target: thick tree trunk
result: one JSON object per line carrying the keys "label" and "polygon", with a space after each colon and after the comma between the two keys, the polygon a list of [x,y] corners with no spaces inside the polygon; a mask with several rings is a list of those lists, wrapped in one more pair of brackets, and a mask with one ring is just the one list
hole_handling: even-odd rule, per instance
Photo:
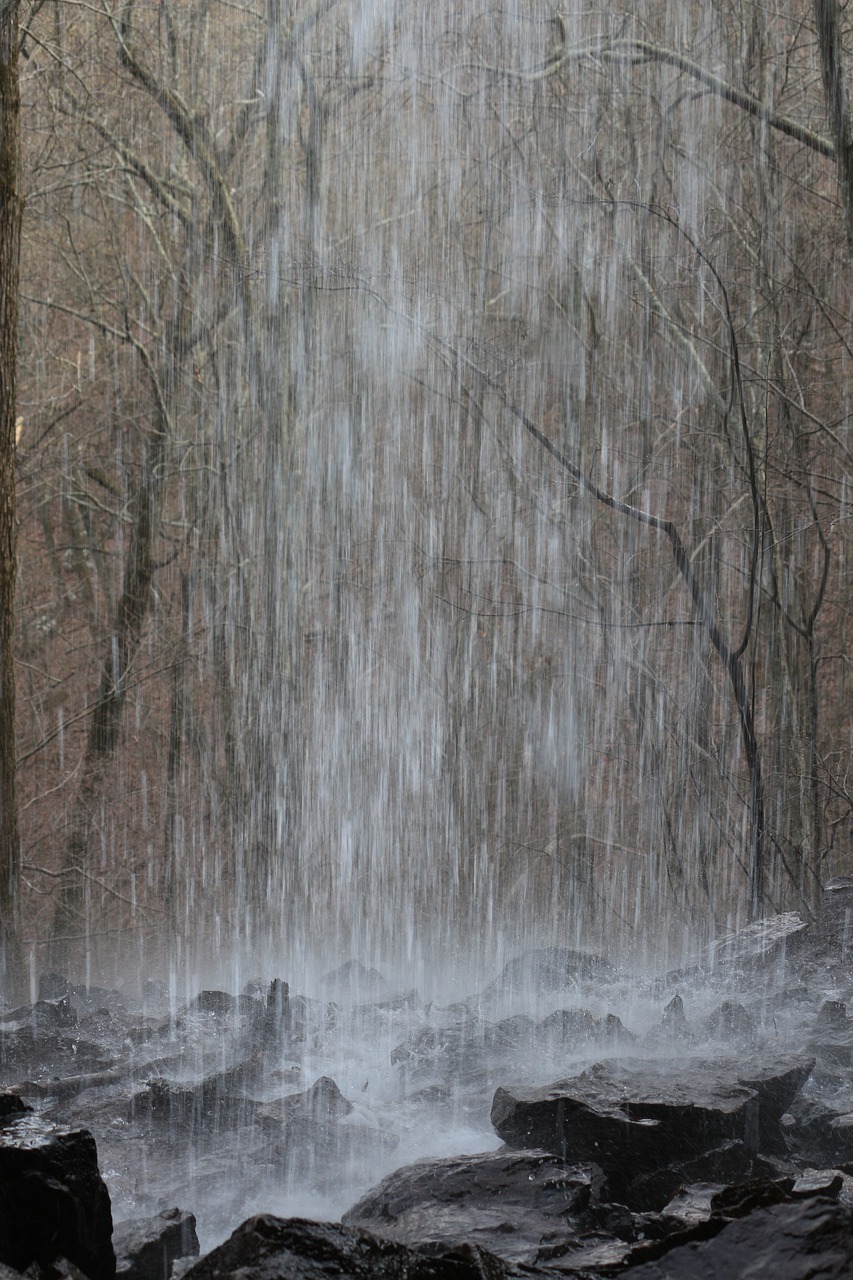
{"label": "thick tree trunk", "polygon": [[20,927],[20,850],[16,797],[15,693],[14,680],[14,604],[16,565],[15,476],[18,283],[22,202],[20,191],[20,153],[17,4],[13,2],[0,7],[0,995],[19,994],[23,978]]}
{"label": "thick tree trunk", "polygon": [[62,973],[79,967],[88,945],[91,922],[87,908],[93,827],[103,800],[105,779],[119,743],[128,672],[137,651],[148,610],[155,565],[153,551],[162,500],[167,430],[165,418],[160,418],[153,432],[145,472],[134,499],[132,529],[122,591],[111,633],[106,642],[98,697],[90,723],[79,791],[75,803],[63,856],[63,879],[54,914],[47,964]]}
{"label": "thick tree trunk", "polygon": [[850,107],[847,71],[841,27],[841,14],[837,0],[815,0],[815,16],[818,33],[820,60],[827,108],[835,150],[839,183],[844,201],[848,246],[853,253],[853,124]]}

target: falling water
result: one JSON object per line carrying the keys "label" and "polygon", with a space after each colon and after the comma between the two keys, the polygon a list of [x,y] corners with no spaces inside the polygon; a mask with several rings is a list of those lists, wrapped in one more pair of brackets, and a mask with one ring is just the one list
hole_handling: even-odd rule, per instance
{"label": "falling water", "polygon": [[[60,950],[78,979],[118,982],[161,977],[174,1008],[200,988],[284,975],[300,990],[351,956],[444,999],[471,994],[524,947],[584,946],[625,965],[667,967],[758,911],[809,908],[827,871],[842,870],[849,728],[843,725],[847,568],[846,248],[831,159],[713,88],[723,82],[820,136],[828,132],[814,37],[794,0],[777,13],[725,4],[588,5],[269,1],[264,8],[211,4],[38,9],[24,38],[22,77],[28,192],[23,275],[21,490],[21,799],[32,976],[42,969],[59,884],[74,886]],[[86,750],[92,707],[109,689],[122,681],[121,735],[103,759]],[[147,519],[151,569],[134,632],[121,629]],[[85,852],[67,850],[82,821]]]}

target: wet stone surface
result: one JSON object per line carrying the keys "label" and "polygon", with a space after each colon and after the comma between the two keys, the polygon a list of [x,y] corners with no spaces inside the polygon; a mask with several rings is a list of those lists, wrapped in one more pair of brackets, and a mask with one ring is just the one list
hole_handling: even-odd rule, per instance
{"label": "wet stone surface", "polygon": [[[23,1152],[28,1124],[92,1132],[113,1205],[121,1273],[132,1263],[126,1241],[133,1221],[157,1238],[164,1213],[194,1214],[205,1254],[230,1238],[221,1266],[261,1276],[287,1262],[295,1274],[457,1274],[461,1275],[653,1273],[663,1257],[698,1259],[697,1267],[744,1241],[731,1225],[786,1209],[800,1225],[788,1239],[786,1259],[820,1251],[853,1203],[853,1070],[850,1051],[853,974],[845,944],[832,934],[832,913],[812,927],[782,916],[730,938],[674,976],[646,980],[617,972],[604,958],[559,948],[520,955],[478,991],[442,1006],[354,961],[340,967],[303,994],[293,980],[254,981],[239,992],[211,984],[178,1002],[166,987],[148,981],[139,994],[88,989],[47,974],[34,1002],[0,1014],[0,1127],[18,1126]],[[306,1216],[346,1220],[342,1228],[291,1222]],[[832,1207],[811,1217],[801,1207],[820,1201]],[[19,1265],[23,1255],[0,1252],[0,1263]]]}

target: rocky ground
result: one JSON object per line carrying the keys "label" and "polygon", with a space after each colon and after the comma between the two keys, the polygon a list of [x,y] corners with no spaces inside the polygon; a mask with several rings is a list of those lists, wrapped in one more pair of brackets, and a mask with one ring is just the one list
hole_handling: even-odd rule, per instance
{"label": "rocky ground", "polygon": [[626,978],[600,957],[561,948],[523,954],[478,993],[452,1006],[426,1005],[416,991],[390,991],[379,974],[352,963],[327,976],[320,998],[309,999],[279,980],[241,992],[203,991],[181,1008],[154,983],[137,995],[74,986],[52,974],[42,978],[36,1003],[0,1012],[0,1279],[59,1275],[157,1280],[227,1276],[550,1276],[711,1277],[772,1274],[775,1280],[853,1275],[853,1020],[846,1013],[853,996],[853,884],[829,886],[821,918],[809,925],[789,914],[743,930],[678,972],[647,980]]}

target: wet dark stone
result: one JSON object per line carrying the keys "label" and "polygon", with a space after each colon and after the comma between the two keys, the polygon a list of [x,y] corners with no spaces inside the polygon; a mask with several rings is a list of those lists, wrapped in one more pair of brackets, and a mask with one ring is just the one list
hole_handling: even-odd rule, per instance
{"label": "wet dark stone", "polygon": [[34,1263],[47,1268],[60,1256],[68,1259],[83,1271],[90,1280],[111,1280],[115,1273],[110,1198],[99,1172],[94,1138],[87,1130],[57,1130],[31,1114],[7,1118],[0,1126],[0,1261],[21,1272]]}
{"label": "wet dark stone", "polygon": [[732,1001],[725,1001],[707,1019],[704,1028],[706,1034],[713,1038],[726,1042],[732,1039],[748,1039],[755,1036],[757,1029],[755,1021],[748,1011],[739,1003]]}
{"label": "wet dark stone", "polygon": [[853,1160],[853,1110],[845,1110],[850,1101],[842,1100],[835,1102],[813,1090],[795,1099],[788,1108],[791,1121],[784,1129],[785,1142],[791,1157],[801,1163],[820,1168],[841,1167]]}
{"label": "wet dark stone", "polygon": [[258,1104],[244,1096],[233,1084],[232,1072],[224,1072],[208,1078],[195,1086],[176,1084],[163,1079],[152,1080],[146,1089],[133,1096],[130,1112],[135,1119],[147,1119],[189,1132],[195,1140],[215,1140],[218,1130],[250,1122],[258,1112]]}
{"label": "wet dark stone", "polygon": [[853,1273],[853,1212],[822,1197],[755,1210],[747,1216],[728,1223],[711,1240],[697,1241],[668,1249],[661,1259],[630,1267],[625,1274],[633,1280],[737,1280],[741,1277],[770,1277],[774,1280],[845,1280]]}
{"label": "wet dark stone", "polygon": [[844,1185],[844,1175],[836,1169],[812,1170],[802,1174],[795,1180],[790,1193],[796,1197],[819,1195],[836,1200]]}
{"label": "wet dark stone", "polygon": [[352,959],[334,970],[327,973],[322,980],[322,987],[331,997],[340,1000],[360,1001],[364,1002],[383,998],[388,992],[388,984],[382,974],[374,968],[368,968],[359,961]]}
{"label": "wet dark stone", "polygon": [[785,1154],[787,1150],[780,1128],[779,1122],[801,1090],[811,1074],[816,1061],[812,1056],[803,1054],[790,1057],[782,1057],[754,1063],[747,1060],[739,1065],[737,1072],[738,1083],[745,1085],[756,1092],[759,1105],[759,1149],[767,1154]]}
{"label": "wet dark stone", "polygon": [[499,1280],[520,1274],[507,1264],[470,1243],[454,1250],[411,1248],[397,1242],[380,1239],[363,1230],[335,1224],[292,1219],[285,1220],[264,1214],[248,1219],[226,1241],[184,1273],[184,1280],[326,1280],[332,1275],[341,1280]]}
{"label": "wet dark stone", "polygon": [[363,1227],[387,1238],[410,1244],[456,1245],[468,1241],[486,1248],[508,1262],[534,1265],[543,1250],[582,1248],[581,1233],[590,1231],[589,1208],[597,1204],[603,1181],[602,1171],[593,1165],[572,1165],[544,1151],[503,1151],[451,1158],[423,1160],[393,1172],[342,1216],[344,1224]]}
{"label": "wet dark stone", "polygon": [[333,1079],[321,1076],[308,1090],[287,1096],[265,1104],[259,1111],[259,1119],[287,1125],[301,1121],[322,1124],[337,1120],[353,1112],[353,1105],[341,1092]]}
{"label": "wet dark stone", "polygon": [[576,1046],[581,1047],[594,1039],[599,1022],[589,1010],[581,1008],[558,1009],[539,1022],[536,1029],[537,1038],[550,1045],[564,1047],[570,1050]]}
{"label": "wet dark stone", "polygon": [[237,1002],[231,994],[223,991],[215,990],[202,990],[190,1004],[189,1009],[219,1017],[231,1015],[237,1010]]}
{"label": "wet dark stone", "polygon": [[484,997],[500,996],[518,991],[543,993],[562,990],[582,982],[599,981],[612,979],[617,971],[603,958],[595,954],[564,948],[546,948],[526,952],[507,963],[499,976],[484,989]]}
{"label": "wet dark stone", "polygon": [[815,1032],[833,1031],[839,1029],[847,1029],[847,1012],[846,1005],[840,1000],[828,1000],[823,1002],[818,1012],[814,1028]]}
{"label": "wet dark stone", "polygon": [[199,1256],[199,1245],[194,1214],[174,1207],[151,1217],[128,1220],[116,1225],[113,1234],[113,1245],[116,1257],[116,1280],[169,1280],[174,1261]]}
{"label": "wet dark stone", "polygon": [[605,1170],[612,1197],[639,1209],[662,1208],[680,1181],[724,1181],[751,1176],[762,1131],[776,1138],[779,1118],[811,1069],[812,1059],[796,1058],[746,1070],[731,1062],[709,1064],[698,1059],[679,1063],[629,1060],[599,1063],[576,1076],[539,1090],[496,1090],[490,1115],[496,1131],[509,1145],[518,1148],[543,1147],[571,1161],[595,1162]]}
{"label": "wet dark stone", "polygon": [[687,1035],[687,1021],[682,997],[676,993],[663,1010],[661,1025],[663,1030],[668,1034],[677,1038]]}
{"label": "wet dark stone", "polygon": [[748,925],[716,941],[711,945],[709,959],[712,967],[724,971],[738,970],[749,971],[766,967],[785,956],[796,952],[808,935],[809,927],[796,912],[788,912],[765,918]]}
{"label": "wet dark stone", "polygon": [[459,1074],[473,1068],[485,1058],[492,1060],[531,1043],[535,1033],[535,1025],[529,1017],[519,1015],[496,1023],[485,1021],[472,1017],[448,1026],[424,1029],[411,1035],[391,1052],[391,1063],[421,1073],[438,1069],[445,1073]]}
{"label": "wet dark stone", "polygon": [[824,1001],[819,1011],[807,1043],[809,1050],[814,1053],[820,1065],[825,1069],[846,1072],[853,1068],[853,1020],[847,1017],[846,1005],[840,1001]]}
{"label": "wet dark stone", "polygon": [[0,1120],[27,1112],[32,1110],[20,1097],[15,1094],[7,1093],[0,1093]]}
{"label": "wet dark stone", "polygon": [[699,1183],[742,1184],[773,1172],[772,1166],[767,1166],[740,1141],[729,1141],[693,1157],[680,1158],[675,1152],[666,1165],[647,1173],[641,1173],[627,1179],[617,1176],[611,1178],[612,1194],[626,1201],[633,1210],[641,1212],[662,1211],[682,1187]]}

